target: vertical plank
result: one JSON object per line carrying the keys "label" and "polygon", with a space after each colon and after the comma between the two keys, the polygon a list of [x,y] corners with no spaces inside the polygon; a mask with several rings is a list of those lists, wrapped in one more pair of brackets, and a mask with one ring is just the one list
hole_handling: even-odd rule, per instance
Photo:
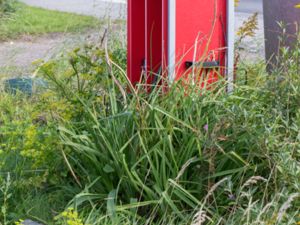
{"label": "vertical plank", "polygon": [[145,0],[128,0],[128,17],[127,21],[128,33],[128,40],[127,67],[127,71],[128,77],[133,84],[139,83],[141,76],[142,68],[144,63],[145,57],[146,52],[145,51],[145,11]]}

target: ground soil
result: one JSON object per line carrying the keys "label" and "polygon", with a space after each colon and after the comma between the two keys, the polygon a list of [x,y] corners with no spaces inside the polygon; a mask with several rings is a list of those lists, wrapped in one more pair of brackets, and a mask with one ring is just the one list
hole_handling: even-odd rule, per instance
{"label": "ground soil", "polygon": [[0,76],[8,73],[12,76],[28,75],[33,67],[32,63],[37,60],[44,60],[46,61],[59,55],[63,52],[66,52],[77,46],[87,42],[92,42],[96,43],[98,41],[98,37],[101,37],[101,32],[93,30],[94,31],[87,31],[83,33],[79,34],[71,34],[55,33],[39,36],[24,36],[17,40],[11,40],[3,42],[0,42]]}

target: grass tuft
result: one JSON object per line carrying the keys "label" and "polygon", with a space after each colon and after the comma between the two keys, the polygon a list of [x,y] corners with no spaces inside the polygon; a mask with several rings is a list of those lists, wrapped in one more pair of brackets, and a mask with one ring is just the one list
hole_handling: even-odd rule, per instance
{"label": "grass tuft", "polygon": [[[283,49],[277,70],[270,74],[266,73],[264,65],[244,65],[242,69],[237,71],[238,80],[232,93],[226,93],[226,80],[222,79],[208,89],[178,81],[163,87],[154,88],[151,92],[141,84],[131,90],[124,69],[126,62],[126,51],[116,43],[107,42],[107,46],[114,45],[106,51],[99,47],[86,45],[69,53],[67,63],[62,67],[62,60],[53,60],[41,64],[39,76],[46,80],[49,87],[46,92],[31,98],[3,93],[0,97],[0,182],[0,201],[6,208],[0,212],[0,221],[4,223],[14,222],[27,216],[58,225],[75,224],[105,225],[130,224],[183,224],[270,225],[281,224],[294,225],[300,222],[300,201],[299,196],[300,182],[300,141],[299,137],[300,123],[300,107],[299,50]],[[26,210],[31,203],[41,208],[33,207],[31,211]],[[52,204],[43,204],[46,198]]]}
{"label": "grass tuft", "polygon": [[0,18],[0,41],[11,39],[15,39],[23,35],[40,35],[49,33],[66,32],[79,32],[85,29],[90,28],[95,28],[99,25],[100,21],[94,17],[90,16],[86,16],[69,13],[50,10],[34,7],[29,6],[23,3],[18,2],[13,4],[13,7],[16,9],[15,12]]}

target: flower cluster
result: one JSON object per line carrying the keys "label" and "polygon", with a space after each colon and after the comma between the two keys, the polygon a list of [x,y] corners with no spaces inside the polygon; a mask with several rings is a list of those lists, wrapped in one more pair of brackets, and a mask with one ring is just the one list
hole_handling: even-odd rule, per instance
{"label": "flower cluster", "polygon": [[84,225],[83,221],[80,219],[78,214],[77,211],[72,208],[69,208],[63,212],[56,217],[55,218],[55,219],[59,225]]}

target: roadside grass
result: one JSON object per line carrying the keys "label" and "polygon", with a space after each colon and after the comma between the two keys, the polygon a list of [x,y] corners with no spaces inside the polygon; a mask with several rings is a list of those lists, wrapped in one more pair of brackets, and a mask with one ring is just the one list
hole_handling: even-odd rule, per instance
{"label": "roadside grass", "polygon": [[[0,81],[9,78],[16,77],[29,76],[31,74],[35,67],[32,65],[31,65],[28,67],[10,66],[0,66]],[[0,85],[1,87],[1,83]]]}
{"label": "roadside grass", "polygon": [[[68,173],[60,155],[60,144],[56,129],[59,120],[58,117],[65,117],[67,121],[68,115],[64,102],[57,101],[53,95],[47,92],[37,96],[31,97],[18,93],[14,95],[9,94],[1,90],[0,101],[0,120],[1,122],[0,133],[0,204],[2,209],[0,213],[0,224],[12,224],[20,219],[30,218],[45,224],[50,224],[56,212],[63,211],[66,204],[78,191],[67,181]],[[63,177],[67,178],[62,180]]]}
{"label": "roadside grass", "polygon": [[[124,82],[124,72],[115,64],[109,69],[103,63],[105,57],[100,50],[83,49],[75,52],[70,60],[71,70],[66,70],[67,74],[55,71],[56,62],[49,62],[44,65],[42,70],[57,94],[74,106],[73,119],[59,127],[60,135],[72,171],[76,174],[74,182],[85,187],[69,204],[75,212],[79,212],[84,224],[202,224],[232,224],[296,224],[299,220],[299,180],[300,168],[297,162],[299,154],[295,146],[299,146],[299,78],[294,74],[299,74],[297,53],[286,53],[285,60],[286,70],[275,71],[271,76],[267,74],[263,65],[244,66],[247,76],[241,77],[233,93],[227,94],[222,80],[217,84],[215,91],[202,90],[192,85],[182,86],[180,82],[173,84],[166,94],[159,89],[147,94],[142,86],[127,94],[125,90],[129,83]],[[116,78],[121,82],[121,86],[111,78]],[[279,76],[285,76],[284,80],[278,82]],[[112,53],[112,60],[120,64]]]}
{"label": "roadside grass", "polygon": [[13,66],[3,66],[1,67],[0,68],[0,80],[5,79],[11,75],[16,73],[21,72],[21,69],[17,68],[19,67]]}
{"label": "roadside grass", "polygon": [[243,64],[237,71],[238,79],[232,94],[226,93],[226,81],[222,80],[210,89],[200,89],[197,85],[174,82],[167,90],[158,88],[148,93],[141,84],[132,90],[126,78],[126,51],[122,44],[115,42],[107,42],[107,51],[94,45],[85,45],[68,53],[67,57],[42,62],[38,75],[48,83],[48,89],[43,93],[32,96],[14,95],[0,92],[0,202],[3,206],[0,215],[0,224],[11,224],[21,219],[31,218],[46,224],[67,225],[71,224],[84,225],[154,224],[229,225],[243,224],[248,225],[292,225],[300,223],[300,166],[299,162],[300,154],[300,106],[299,51],[285,50],[282,55],[282,67],[270,74],[266,73],[265,64],[261,63],[251,65]]}
{"label": "roadside grass", "polygon": [[[44,93],[30,97],[3,93],[0,97],[1,134],[0,139],[0,180],[3,184],[9,173],[11,178],[8,194],[0,187],[0,201],[6,204],[5,213],[0,212],[0,221],[16,222],[20,219],[30,218],[48,224],[66,225],[71,224],[81,225],[154,224],[230,225],[243,224],[247,225],[284,224],[293,225],[299,223],[299,177],[300,171],[299,132],[300,122],[299,101],[298,52],[285,54],[285,70],[280,69],[271,75],[266,73],[264,64],[243,65],[237,72],[239,79],[233,93],[227,95],[223,79],[215,85],[215,90],[200,89],[194,85],[184,85],[175,82],[163,95],[160,89],[147,94],[141,85],[130,93],[124,70],[126,63],[126,51],[114,42],[108,53],[98,47],[86,45],[69,53],[67,59],[56,59],[41,64],[39,76],[48,81],[49,89]],[[278,80],[282,75],[286,78]]]}
{"label": "roadside grass", "polygon": [[23,35],[40,35],[49,33],[64,32],[79,32],[85,29],[97,27],[101,22],[96,17],[80,15],[69,13],[56,11],[43,9],[42,8],[32,7],[22,3],[18,2],[14,4],[16,11],[0,19],[0,42],[9,39],[15,39]]}

